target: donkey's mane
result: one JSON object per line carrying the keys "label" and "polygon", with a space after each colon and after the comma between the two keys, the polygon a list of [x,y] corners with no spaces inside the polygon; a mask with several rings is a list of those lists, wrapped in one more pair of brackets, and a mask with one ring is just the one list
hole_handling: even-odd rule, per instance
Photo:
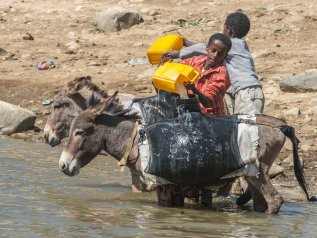
{"label": "donkey's mane", "polygon": [[114,116],[123,117],[127,119],[137,119],[140,117],[135,113],[130,113],[129,115],[129,112],[131,112],[132,107],[125,108],[124,106],[118,97],[118,91],[117,91],[109,98],[108,98],[105,106],[102,113]]}
{"label": "donkey's mane", "polygon": [[109,96],[107,92],[101,89],[95,84],[91,82],[90,82],[86,84],[85,87],[93,92],[91,96],[88,101],[88,106],[92,106],[96,104],[103,98],[108,98]]}

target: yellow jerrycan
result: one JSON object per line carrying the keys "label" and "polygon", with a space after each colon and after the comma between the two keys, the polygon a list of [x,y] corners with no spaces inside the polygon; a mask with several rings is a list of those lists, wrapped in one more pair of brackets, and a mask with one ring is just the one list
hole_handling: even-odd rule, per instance
{"label": "yellow jerrycan", "polygon": [[178,63],[170,62],[165,62],[164,64],[160,65],[154,73],[152,77],[153,83],[156,88],[162,90],[179,94],[184,94],[184,85],[183,87],[184,82],[188,82],[192,84],[195,83],[195,82],[199,75],[199,72],[192,67],[190,66]]}
{"label": "yellow jerrycan", "polygon": [[147,52],[147,56],[151,64],[159,64],[161,56],[168,51],[173,50],[179,50],[183,48],[183,37],[180,35],[173,34],[170,34],[159,37],[148,49]]}

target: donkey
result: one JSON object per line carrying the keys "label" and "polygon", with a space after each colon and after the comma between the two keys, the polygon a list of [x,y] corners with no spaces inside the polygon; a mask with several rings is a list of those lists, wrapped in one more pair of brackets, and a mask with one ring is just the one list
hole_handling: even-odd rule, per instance
{"label": "donkey", "polygon": [[[50,115],[44,129],[44,138],[47,143],[52,146],[56,146],[60,144],[62,139],[68,136],[68,135],[72,120],[89,106],[94,105],[99,102],[101,98],[107,98],[108,94],[104,91],[99,88],[93,83],[92,84],[91,79],[88,75],[87,77],[80,77],[68,82],[65,88],[61,91],[54,97],[53,110]],[[251,194],[248,189],[247,192],[237,200],[237,204],[241,206],[248,202],[251,198]],[[87,99],[78,92],[84,87],[88,89],[92,95]],[[133,191],[146,191],[148,190],[143,188],[141,190],[135,189]],[[230,191],[225,191],[226,194]],[[142,184],[143,182],[139,183]]]}
{"label": "donkey", "polygon": [[[109,95],[91,82],[91,76],[86,77],[78,77],[73,80],[68,82],[65,88],[56,95],[55,94],[53,105],[53,110],[49,116],[46,124],[44,130],[44,138],[47,143],[52,146],[56,146],[60,144],[62,139],[68,136],[72,120],[89,106],[93,105],[100,101],[101,98],[105,98]],[[87,99],[78,92],[84,87],[88,89],[90,93],[89,97]]]}
{"label": "donkey", "polygon": [[[141,170],[141,164],[138,151],[138,146],[139,134],[135,132],[138,125],[138,119],[132,116],[127,116],[128,109],[123,109],[122,105],[118,104],[115,93],[112,97],[103,100],[95,106],[87,109],[78,115],[73,121],[67,144],[61,155],[59,163],[59,169],[65,174],[69,176],[73,176],[78,174],[81,168],[85,166],[103,150],[118,160],[121,164],[129,167],[132,174],[132,187],[133,191],[144,191],[145,187],[144,176]],[[246,177],[247,182],[252,195],[255,211],[273,214],[278,213],[284,201],[282,196],[278,193],[271,183],[268,174],[269,169],[277,155],[281,150],[284,144],[286,136],[290,138],[293,144],[294,165],[295,175],[308,200],[309,200],[305,178],[298,156],[297,145],[297,140],[293,128],[289,126],[284,122],[276,118],[264,115],[257,115],[257,122],[259,130],[259,173],[258,177]],[[183,205],[184,198],[185,194],[180,186],[176,185],[159,187],[157,191],[159,205]]]}

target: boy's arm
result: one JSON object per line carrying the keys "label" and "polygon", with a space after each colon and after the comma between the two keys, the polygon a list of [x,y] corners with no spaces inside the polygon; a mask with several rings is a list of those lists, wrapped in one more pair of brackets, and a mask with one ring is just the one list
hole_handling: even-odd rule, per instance
{"label": "boy's arm", "polygon": [[206,45],[202,43],[198,43],[187,47],[182,48],[180,51],[174,50],[169,51],[163,54],[161,57],[162,58],[178,59],[179,58],[183,60],[186,59],[196,56],[203,55],[207,54],[206,47]]}
{"label": "boy's arm", "polygon": [[203,92],[199,90],[193,85],[187,86],[189,85],[185,85],[186,88],[192,90],[192,92],[198,95],[199,99],[202,104],[209,104],[213,101],[218,101],[219,99],[219,95],[225,94],[226,91],[230,85],[229,77],[227,72],[225,68],[221,68],[218,74],[213,74],[213,79],[209,80]]}
{"label": "boy's arm", "polygon": [[206,45],[207,44],[201,43],[197,43],[190,46],[182,48],[179,53],[179,58],[181,59],[185,59],[190,58],[194,56],[205,55],[207,54]]}
{"label": "boy's arm", "polygon": [[189,91],[191,90],[192,92],[198,96],[199,100],[202,104],[207,105],[211,103],[212,101],[209,97],[200,92],[195,86],[194,84],[184,83],[185,88]]}

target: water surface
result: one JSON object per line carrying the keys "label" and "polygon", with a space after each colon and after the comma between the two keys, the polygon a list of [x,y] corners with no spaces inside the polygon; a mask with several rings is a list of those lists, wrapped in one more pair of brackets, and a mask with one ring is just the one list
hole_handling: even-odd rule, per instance
{"label": "water surface", "polygon": [[[130,192],[130,179],[128,170],[122,174],[114,159],[103,156],[99,156],[81,171],[80,175],[76,177],[67,177],[58,170],[58,161],[62,148],[52,148],[44,144],[36,144],[5,138],[0,138],[0,202],[1,206],[0,221],[0,237],[117,237],[222,237],[317,237],[317,205],[293,200],[286,201],[279,214],[274,216],[256,213],[249,210],[243,211],[230,208],[226,209],[178,208],[163,208],[157,206],[155,193],[134,194]],[[222,207],[228,201],[224,201],[217,205]]]}

